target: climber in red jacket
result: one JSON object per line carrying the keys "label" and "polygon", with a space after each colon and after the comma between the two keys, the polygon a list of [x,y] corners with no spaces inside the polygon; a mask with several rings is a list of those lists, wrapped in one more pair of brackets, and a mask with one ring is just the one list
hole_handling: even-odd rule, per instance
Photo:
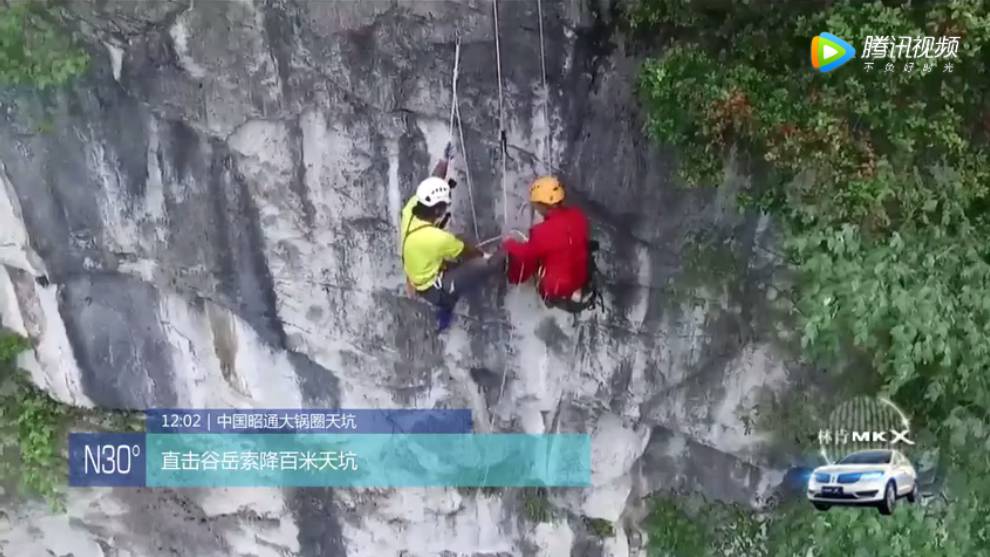
{"label": "climber in red jacket", "polygon": [[534,181],[530,189],[530,200],[535,210],[543,217],[543,221],[532,228],[528,241],[523,242],[513,239],[504,240],[504,247],[509,259],[507,271],[509,283],[519,284],[538,274],[539,292],[548,306],[566,307],[582,300],[582,290],[589,281],[589,227],[587,218],[580,209],[564,204],[565,194],[564,187],[556,177],[546,176]]}

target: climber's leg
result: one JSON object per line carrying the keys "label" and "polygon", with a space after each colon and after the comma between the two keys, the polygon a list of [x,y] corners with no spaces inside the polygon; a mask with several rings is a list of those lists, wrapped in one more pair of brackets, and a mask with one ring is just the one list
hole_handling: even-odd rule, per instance
{"label": "climber's leg", "polygon": [[474,258],[457,266],[445,270],[439,277],[435,285],[429,289],[420,293],[422,297],[432,303],[436,308],[437,331],[441,332],[448,328],[453,318],[453,310],[459,298],[481,286],[488,278],[504,273],[505,257],[503,252],[499,251],[486,258]]}
{"label": "climber's leg", "polygon": [[453,311],[457,301],[457,297],[450,294],[441,287],[441,279],[438,279],[437,284],[427,290],[419,292],[421,296],[432,304],[436,311],[436,328],[437,332],[441,332],[449,327],[453,318]]}
{"label": "climber's leg", "polygon": [[478,288],[488,279],[504,272],[506,257],[504,251],[499,250],[487,257],[472,259],[445,271],[442,276],[441,287],[446,293],[457,299]]}

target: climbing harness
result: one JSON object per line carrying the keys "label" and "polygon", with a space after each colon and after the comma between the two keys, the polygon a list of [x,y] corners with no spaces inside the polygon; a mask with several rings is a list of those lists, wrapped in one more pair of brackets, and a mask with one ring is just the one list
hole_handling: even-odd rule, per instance
{"label": "climbing harness", "polygon": [[[598,270],[595,260],[595,253],[600,246],[596,240],[588,240],[587,276],[585,284],[576,292],[580,294],[579,299],[574,299],[572,295],[566,298],[542,298],[545,305],[549,308],[557,308],[572,314],[577,315],[585,310],[603,308],[600,293],[598,287]],[[539,281],[543,278],[545,271],[542,266],[538,271]]]}

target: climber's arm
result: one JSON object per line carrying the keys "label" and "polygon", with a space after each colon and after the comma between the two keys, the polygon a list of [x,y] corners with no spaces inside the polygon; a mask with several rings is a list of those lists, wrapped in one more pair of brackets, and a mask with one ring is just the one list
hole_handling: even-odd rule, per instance
{"label": "climber's arm", "polygon": [[[452,143],[448,143],[445,148],[443,158],[438,161],[433,171],[432,176],[445,179],[447,175],[449,162],[453,157],[453,147]],[[452,188],[456,186],[456,182],[450,180],[448,182]]]}
{"label": "climber's arm", "polygon": [[530,239],[531,240],[523,242],[512,238],[507,239],[503,242],[504,248],[509,256],[521,262],[539,264],[546,255],[547,251],[540,240],[540,235],[535,230]]}
{"label": "climber's arm", "polygon": [[447,159],[440,159],[434,168],[432,176],[437,177],[442,179],[446,178],[447,173],[448,161]]}
{"label": "climber's arm", "polygon": [[473,259],[484,256],[484,252],[478,248],[464,241],[464,248],[461,253],[459,257],[460,261],[465,261]]}

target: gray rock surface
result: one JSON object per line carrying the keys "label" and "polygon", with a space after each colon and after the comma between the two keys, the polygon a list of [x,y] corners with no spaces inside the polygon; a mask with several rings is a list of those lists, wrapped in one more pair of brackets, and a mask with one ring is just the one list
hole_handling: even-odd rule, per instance
{"label": "gray rock surface", "polygon": [[[489,1],[106,1],[69,3],[70,18],[86,38],[93,62],[86,76],[59,93],[0,90],[0,312],[3,325],[33,336],[38,346],[21,360],[37,383],[68,404],[108,407],[469,407],[478,430],[593,433],[593,489],[550,491],[557,519],[536,525],[525,518],[519,492],[486,493],[451,490],[72,490],[67,515],[54,516],[31,506],[12,508],[0,522],[0,552],[6,555],[143,556],[175,555],[370,556],[637,555],[644,536],[636,527],[645,495],[686,484],[720,498],[749,502],[769,492],[784,473],[768,459],[763,438],[745,431],[739,417],[766,391],[788,389],[796,370],[767,326],[767,286],[774,278],[774,261],[761,246],[773,244],[766,221],[734,211],[731,193],[742,179],[731,177],[719,191],[685,191],[672,183],[672,156],[648,142],[633,94],[638,59],[628,52],[607,2],[543,2],[548,89],[544,111],[537,2],[501,2],[498,18],[508,159],[503,177],[492,5]],[[458,149],[454,229],[475,240],[530,226],[526,185],[535,175],[558,170],[573,200],[593,217],[606,309],[577,318],[543,307],[531,288],[493,288],[463,303],[455,327],[440,339],[433,335],[430,308],[405,294],[397,249],[399,209],[447,143],[455,43],[462,42],[458,93],[465,142]],[[685,287],[686,262],[702,236],[726,243],[728,280],[711,268]],[[615,523],[616,537],[600,540],[587,531],[583,516]]]}

